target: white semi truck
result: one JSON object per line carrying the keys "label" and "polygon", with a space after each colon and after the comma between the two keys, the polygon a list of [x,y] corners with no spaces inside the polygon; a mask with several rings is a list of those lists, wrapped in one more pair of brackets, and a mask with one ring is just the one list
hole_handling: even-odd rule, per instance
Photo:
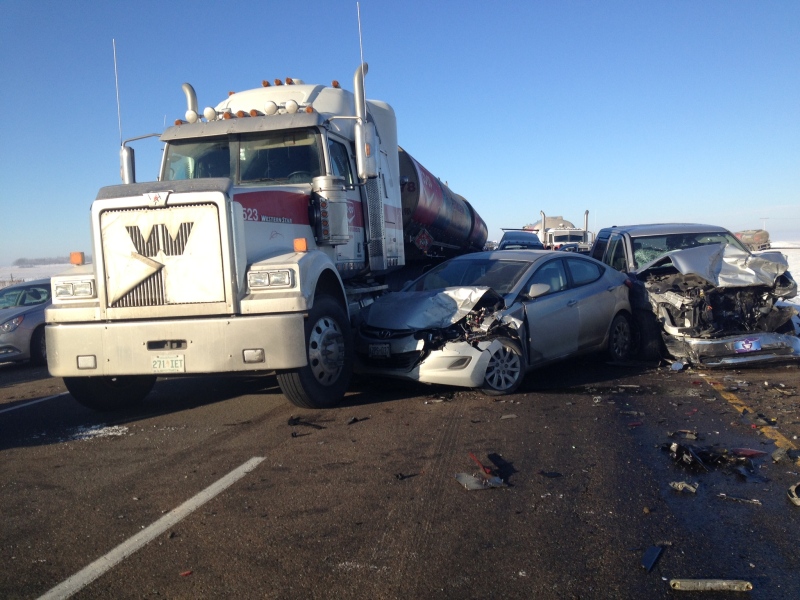
{"label": "white semi truck", "polygon": [[136,183],[133,150],[126,141],[121,148],[122,185],[101,188],[91,208],[93,262],[52,278],[53,304],[47,311],[46,342],[50,374],[63,378],[70,393],[81,403],[101,411],[134,405],[149,393],[157,377],[249,371],[274,371],[285,397],[302,408],[334,407],[346,393],[353,365],[352,323],[360,308],[396,281],[405,281],[431,263],[461,253],[482,249],[487,237],[486,224],[463,197],[455,194],[398,146],[395,114],[387,103],[365,99],[363,82],[368,68],[365,62],[355,72],[353,94],[339,87],[338,81],[327,87],[290,79],[237,93],[200,114],[193,86],[184,83],[187,106],[185,117],[159,135],[164,147],[159,180],[151,183]]}

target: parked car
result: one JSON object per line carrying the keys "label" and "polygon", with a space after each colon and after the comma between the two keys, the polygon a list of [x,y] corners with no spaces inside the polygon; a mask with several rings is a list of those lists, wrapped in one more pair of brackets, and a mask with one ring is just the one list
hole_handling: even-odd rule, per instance
{"label": "parked car", "polygon": [[640,354],[648,358],[655,358],[665,353],[698,366],[715,367],[800,359],[800,340],[795,334],[792,319],[797,313],[796,309],[779,301],[797,296],[797,285],[789,271],[786,259],[780,252],[761,252],[754,254],[731,232],[719,226],[678,223],[610,227],[599,231],[591,253],[593,257],[630,276],[634,283],[631,293],[631,301],[640,341]]}
{"label": "parked car", "polygon": [[531,231],[523,230],[506,230],[503,235],[497,247],[498,250],[523,249],[534,249],[543,250],[544,246],[537,234]]}
{"label": "parked car", "polygon": [[17,284],[0,289],[0,362],[29,360],[36,365],[46,365],[45,324],[44,309],[51,304],[50,279],[43,279]]}
{"label": "parked car", "polygon": [[626,276],[586,256],[535,250],[499,250],[459,256],[439,265],[401,290],[382,297],[362,311],[362,323],[356,335],[357,372],[399,377],[423,382],[482,388],[489,395],[512,393],[517,389],[529,370],[578,354],[604,350],[617,362],[628,358],[632,343],[628,281]]}

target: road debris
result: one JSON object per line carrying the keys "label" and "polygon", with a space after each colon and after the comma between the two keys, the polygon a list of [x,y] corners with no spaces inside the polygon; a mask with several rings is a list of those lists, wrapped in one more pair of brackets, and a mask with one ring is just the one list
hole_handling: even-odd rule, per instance
{"label": "road debris", "polygon": [[796,506],[800,506],[800,483],[792,485],[789,489],[787,494],[791,502]]}
{"label": "road debris", "polygon": [[731,453],[738,456],[749,457],[749,458],[766,456],[767,452],[762,451],[753,449],[745,448],[735,448],[730,450]]}
{"label": "road debris", "polygon": [[681,371],[685,369],[686,365],[687,364],[681,361],[676,361],[671,364],[671,367],[670,367],[672,371]]}
{"label": "road debris", "polygon": [[351,425],[360,422],[368,420],[368,417],[359,418],[355,417],[353,417],[347,421],[347,425]]}
{"label": "road debris", "polygon": [[513,419],[517,418],[517,415],[515,414],[506,414],[504,415],[500,416],[501,420],[509,419]]}
{"label": "road debris", "polygon": [[325,429],[325,427],[312,422],[306,421],[299,417],[291,416],[288,420],[287,424],[290,426],[304,426],[312,428],[319,430]]}
{"label": "road debris", "polygon": [[733,496],[728,495],[724,493],[720,493],[716,496],[722,499],[724,499],[738,502],[758,505],[760,506],[762,504],[760,500],[756,499],[750,499]]}
{"label": "road debris", "polygon": [[700,483],[694,483],[694,484],[683,481],[675,481],[669,483],[670,487],[680,492],[685,492],[696,493]]}
{"label": "road debris", "polygon": [[684,591],[752,591],[753,587],[752,583],[747,581],[741,580],[700,579],[671,579],[669,583],[671,589],[675,590]]}
{"label": "road debris", "polygon": [[698,431],[688,430],[678,430],[674,432],[667,432],[667,436],[671,438],[687,439],[692,440],[699,440]]}
{"label": "road debris", "polygon": [[658,560],[660,556],[663,551],[663,547],[659,545],[648,547],[642,558],[642,567],[649,573],[653,568],[655,564]]}
{"label": "road debris", "polygon": [[463,485],[470,491],[491,488],[506,487],[509,485],[490,468],[486,466],[471,452],[469,454],[470,459],[477,464],[480,470],[477,475],[471,475],[467,473],[457,473],[455,476],[456,480]]}

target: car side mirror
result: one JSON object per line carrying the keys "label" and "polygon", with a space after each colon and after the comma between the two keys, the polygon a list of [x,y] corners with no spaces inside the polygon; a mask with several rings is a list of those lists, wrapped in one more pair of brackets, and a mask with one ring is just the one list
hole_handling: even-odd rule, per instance
{"label": "car side mirror", "polygon": [[532,284],[528,289],[527,294],[531,298],[535,298],[543,295],[549,292],[551,288],[548,284],[541,283]]}

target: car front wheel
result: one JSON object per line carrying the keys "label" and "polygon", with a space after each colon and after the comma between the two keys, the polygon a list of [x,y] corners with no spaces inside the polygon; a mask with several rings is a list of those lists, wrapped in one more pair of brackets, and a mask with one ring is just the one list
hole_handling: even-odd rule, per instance
{"label": "car front wheel", "polygon": [[520,345],[516,341],[509,338],[498,338],[499,346],[491,354],[484,378],[482,390],[485,395],[495,396],[513,393],[520,387],[525,374],[524,359]]}

